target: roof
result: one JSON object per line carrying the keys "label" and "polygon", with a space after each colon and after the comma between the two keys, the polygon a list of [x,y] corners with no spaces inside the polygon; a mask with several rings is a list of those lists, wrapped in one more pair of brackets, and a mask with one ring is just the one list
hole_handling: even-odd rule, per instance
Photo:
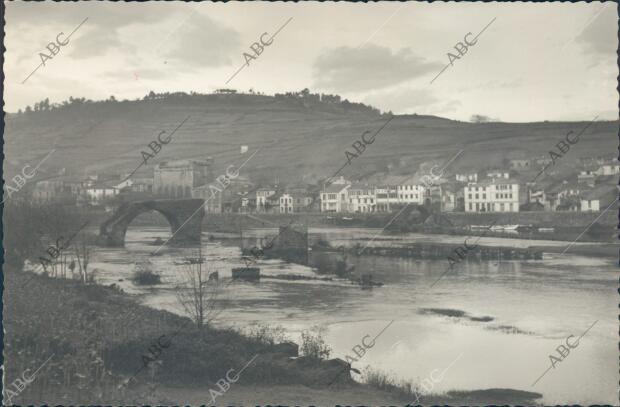
{"label": "roof", "polygon": [[266,198],[266,200],[271,201],[279,200],[282,195],[283,195],[283,192],[276,192],[276,193]]}
{"label": "roof", "polygon": [[453,183],[445,183],[441,185],[442,190],[445,191],[454,193],[459,191],[459,190],[463,188],[461,184]]}
{"label": "roof", "polygon": [[341,184],[333,184],[324,188],[321,192],[326,193],[337,193],[351,186],[349,184],[345,185]]}
{"label": "roof", "polygon": [[101,188],[115,189],[117,185],[121,183],[119,180],[108,180],[110,181],[105,181],[95,182],[91,185],[86,188],[88,189],[103,189]]}
{"label": "roof", "polygon": [[498,185],[496,184],[508,185],[519,184],[519,182],[513,178],[509,179],[503,178],[490,178],[486,177],[482,179],[480,179],[476,182],[474,182],[468,183],[468,186],[485,185]]}
{"label": "roof", "polygon": [[561,181],[556,183],[551,184],[546,188],[544,188],[547,193],[561,192],[561,191],[573,189],[571,190],[577,190],[582,189],[582,185],[579,184],[575,182],[565,182]]}
{"label": "roof", "polygon": [[299,199],[300,198],[312,198],[313,195],[309,193],[305,192],[297,191],[289,191],[284,193],[281,195],[287,194],[292,197],[295,198]]}
{"label": "roof", "polygon": [[593,188],[589,188],[581,191],[580,195],[582,199],[590,199],[588,200],[598,199],[602,201],[609,202],[614,201],[618,194],[617,189],[609,185],[599,185]]}
{"label": "roof", "polygon": [[357,183],[353,183],[350,188],[349,191],[356,190],[371,190],[375,189],[375,186],[370,184],[355,182]]}

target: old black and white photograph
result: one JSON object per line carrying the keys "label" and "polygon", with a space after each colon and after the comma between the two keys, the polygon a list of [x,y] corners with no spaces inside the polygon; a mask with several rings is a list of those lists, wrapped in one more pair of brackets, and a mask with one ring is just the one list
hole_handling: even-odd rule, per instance
{"label": "old black and white photograph", "polygon": [[619,183],[618,2],[563,2],[281,1],[277,2],[83,1],[3,1],[3,138],[2,243],[3,405],[322,406],[620,405],[619,298]]}

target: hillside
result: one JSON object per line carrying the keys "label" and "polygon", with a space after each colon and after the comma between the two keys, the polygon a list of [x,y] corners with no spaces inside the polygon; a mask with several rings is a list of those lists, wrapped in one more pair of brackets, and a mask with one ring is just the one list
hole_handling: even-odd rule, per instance
{"label": "hillside", "polygon": [[[373,109],[363,109],[351,104],[307,103],[300,99],[251,94],[219,95],[197,95],[121,102],[113,101],[79,103],[52,110],[6,115],[5,144],[5,180],[11,177],[26,163],[35,164],[52,149],[57,149],[41,169],[49,175],[65,167],[67,175],[97,172],[130,172],[142,162],[141,151],[149,151],[146,146],[163,130],[170,132],[186,118],[190,117],[158,155],[141,171],[150,175],[155,164],[167,159],[214,157],[217,171],[221,171],[229,164],[240,164],[257,149],[262,149],[245,167],[253,180],[273,182],[276,175],[282,181],[301,181],[312,182],[331,175],[347,162],[344,153],[367,129],[375,133],[390,117]],[[463,148],[464,153],[450,165],[451,171],[500,166],[505,159],[548,155],[548,151],[571,130],[579,133],[588,122],[500,123],[477,124],[461,122],[430,116],[396,115],[363,154],[341,172],[345,177],[358,178],[380,173],[395,175],[412,173],[424,162],[435,159],[447,161]],[[574,172],[575,158],[590,156],[617,156],[618,122],[595,122],[588,128],[579,141],[553,168],[562,176]],[[248,145],[249,153],[240,155],[240,145]]]}

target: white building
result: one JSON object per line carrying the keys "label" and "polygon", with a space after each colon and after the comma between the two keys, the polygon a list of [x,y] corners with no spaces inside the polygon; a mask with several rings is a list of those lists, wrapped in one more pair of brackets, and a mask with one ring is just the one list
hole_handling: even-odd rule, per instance
{"label": "white building", "polygon": [[116,188],[114,186],[102,184],[98,184],[87,187],[84,191],[85,197],[90,204],[95,206],[100,205],[113,198],[117,196],[120,191]]}
{"label": "white building", "polygon": [[293,196],[287,193],[283,193],[280,197],[279,203],[280,213],[293,213],[293,200],[294,200]]}
{"label": "white building", "polygon": [[424,202],[424,198],[426,190],[425,186],[417,185],[397,185],[396,189],[398,201],[401,203],[422,205]]}
{"label": "white building", "polygon": [[390,212],[393,205],[396,204],[398,205],[399,203],[397,187],[388,186],[384,187],[379,187],[375,189],[376,203],[376,212]]}
{"label": "white building", "polygon": [[597,172],[599,176],[615,175],[620,174],[620,164],[612,163],[608,163],[603,165],[599,168]]}
{"label": "white building", "polygon": [[276,194],[276,188],[261,188],[256,191],[256,208],[257,212],[265,212],[266,203],[268,198]]}
{"label": "white building", "polygon": [[506,171],[500,170],[494,170],[490,171],[486,174],[488,178],[496,178],[509,179],[510,177],[510,173]]}
{"label": "white building", "polygon": [[376,212],[376,198],[375,191],[374,187],[358,185],[354,185],[348,190],[349,204],[349,211],[354,212],[365,213]]}
{"label": "white building", "polygon": [[351,185],[349,184],[332,184],[324,189],[320,194],[321,206],[321,212],[343,212],[348,211],[348,190]]}
{"label": "white building", "polygon": [[477,173],[463,173],[461,174],[456,174],[455,177],[456,181],[463,182],[476,182],[478,181],[478,177]]}
{"label": "white building", "polygon": [[464,187],[465,212],[519,212],[519,185],[515,183],[507,183],[494,179],[489,181],[478,183],[471,183]]}
{"label": "white building", "polygon": [[600,200],[596,198],[588,197],[583,197],[580,201],[580,210],[583,212],[596,212],[600,211]]}
{"label": "white building", "polygon": [[528,169],[530,165],[530,161],[526,159],[512,159],[514,160],[510,160],[510,165],[512,169],[517,169],[515,170],[522,169]]}

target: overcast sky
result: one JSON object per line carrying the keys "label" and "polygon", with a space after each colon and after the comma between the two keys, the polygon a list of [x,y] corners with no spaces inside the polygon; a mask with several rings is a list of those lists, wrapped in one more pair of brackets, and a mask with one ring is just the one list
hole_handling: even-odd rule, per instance
{"label": "overcast sky", "polygon": [[[510,122],[553,120],[592,120],[597,114],[602,119],[618,119],[617,66],[617,5],[611,2],[577,3],[328,3],[206,3],[14,2],[6,3],[5,108],[10,113],[47,97],[54,103],[72,96],[99,100],[113,95],[118,99],[133,99],[154,91],[210,92],[223,87],[272,93],[310,88],[311,92],[334,93],[396,113],[430,114],[466,121],[475,113]],[[226,81],[244,64],[243,54],[265,31],[270,35],[292,18],[266,49],[226,85]],[[56,56],[38,69],[23,85],[22,81],[42,62],[39,53],[62,32],[61,41],[83,21],[88,18]],[[431,84],[431,80],[449,63],[448,52],[458,55],[453,46],[468,34],[469,42],[492,21],[473,46]]]}

